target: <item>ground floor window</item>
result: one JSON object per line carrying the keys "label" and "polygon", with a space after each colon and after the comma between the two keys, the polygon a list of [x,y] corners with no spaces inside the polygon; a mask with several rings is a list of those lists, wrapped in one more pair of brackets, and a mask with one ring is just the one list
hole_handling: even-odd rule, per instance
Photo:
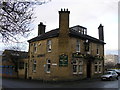
{"label": "ground floor window", "polygon": [[79,65],[78,68],[79,75],[80,73],[81,75],[83,71],[82,68],[83,70],[83,65]]}
{"label": "ground floor window", "polygon": [[46,69],[46,73],[50,73],[51,61],[49,60],[47,60]]}
{"label": "ground floor window", "polygon": [[19,69],[24,69],[24,62],[19,62]]}
{"label": "ground floor window", "polygon": [[73,65],[73,74],[77,74],[77,65]]}
{"label": "ground floor window", "polygon": [[79,59],[74,59],[73,62],[73,74],[82,74],[83,72],[83,61]]}
{"label": "ground floor window", "polygon": [[95,73],[101,73],[102,71],[102,62],[100,61],[95,61],[94,65],[94,69]]}

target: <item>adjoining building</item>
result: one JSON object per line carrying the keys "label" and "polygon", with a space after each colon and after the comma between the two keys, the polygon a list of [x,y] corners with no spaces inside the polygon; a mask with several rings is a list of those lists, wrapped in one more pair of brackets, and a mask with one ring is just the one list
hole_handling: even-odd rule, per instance
{"label": "adjoining building", "polygon": [[24,72],[25,68],[24,68],[26,63],[28,62],[28,52],[21,51],[9,50],[4,50],[3,54],[2,55],[2,76],[5,77],[19,78],[23,78],[24,76],[24,79],[26,75],[27,77],[27,72],[28,71]]}
{"label": "adjoining building", "polygon": [[82,26],[78,25],[71,27],[69,27],[69,17],[70,11],[67,10],[69,9],[64,10],[62,8],[60,12],[59,10],[59,28],[51,30],[52,31],[46,32],[45,33],[45,29],[46,25],[45,25],[41,22],[38,26],[38,36],[29,40],[28,39],[29,45],[29,54],[28,65],[29,63],[28,70],[28,74],[27,78],[31,79],[50,80],[74,80],[86,78],[92,78],[97,77],[102,74],[103,74],[104,68],[104,35],[102,23],[98,28],[99,35],[99,39],[95,38],[91,36],[87,35],[87,28]]}

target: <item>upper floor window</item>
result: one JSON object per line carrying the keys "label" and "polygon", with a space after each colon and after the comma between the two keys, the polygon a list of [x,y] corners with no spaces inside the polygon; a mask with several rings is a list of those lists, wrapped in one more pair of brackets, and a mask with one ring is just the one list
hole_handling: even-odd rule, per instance
{"label": "upper floor window", "polygon": [[99,54],[99,45],[97,45],[97,54]]}
{"label": "upper floor window", "polygon": [[85,46],[85,51],[89,51],[90,47],[89,46],[89,41],[87,39],[84,44]]}
{"label": "upper floor window", "polygon": [[47,51],[50,52],[51,52],[51,44],[52,46],[51,40],[48,40],[47,43]]}
{"label": "upper floor window", "polygon": [[37,45],[38,44],[34,43],[33,50],[35,52],[37,52]]}
{"label": "upper floor window", "polygon": [[80,40],[77,40],[76,43],[76,52],[80,52]]}

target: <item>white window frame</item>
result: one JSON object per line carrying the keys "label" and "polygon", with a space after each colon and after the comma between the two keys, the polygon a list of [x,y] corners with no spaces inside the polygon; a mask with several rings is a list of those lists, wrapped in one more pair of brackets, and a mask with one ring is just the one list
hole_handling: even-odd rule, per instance
{"label": "white window frame", "polygon": [[76,41],[76,52],[80,52],[80,40],[78,38]]}
{"label": "white window frame", "polygon": [[[79,74],[82,74],[83,72],[83,61],[81,60],[79,60],[78,66],[78,70]],[[81,66],[81,70],[80,72],[80,68]],[[81,63],[80,64],[80,62],[81,62]]]}
{"label": "white window frame", "polygon": [[76,72],[73,72],[73,74],[77,74],[77,65],[75,63],[73,66],[73,69],[75,65],[76,68]]}
{"label": "white window frame", "polygon": [[[76,63],[73,63],[73,67],[76,66],[76,72],[73,72],[73,74],[83,74],[83,61],[78,59],[75,59]],[[80,68],[81,66],[81,70],[80,72]],[[81,62],[81,63],[80,64],[80,62]]]}
{"label": "white window frame", "polygon": [[[97,73],[101,73],[102,71],[102,62],[100,61],[98,61],[94,63],[94,72]],[[97,66],[97,71],[95,71],[95,66]]]}
{"label": "white window frame", "polygon": [[[51,60],[49,59],[45,62],[47,62],[46,65],[46,73],[50,73],[51,66]],[[48,68],[48,65],[50,65],[50,68]],[[50,62],[48,62],[49,60]]]}
{"label": "white window frame", "polygon": [[52,41],[51,40],[47,40],[47,52],[51,52],[52,50]]}
{"label": "white window frame", "polygon": [[33,48],[33,52],[35,52],[36,54],[37,50],[37,43],[34,43]]}
{"label": "white window frame", "polygon": [[[36,72],[36,65],[37,67],[36,63],[37,64],[35,59],[34,61],[33,59],[33,72]],[[35,68],[34,66],[35,64]]]}

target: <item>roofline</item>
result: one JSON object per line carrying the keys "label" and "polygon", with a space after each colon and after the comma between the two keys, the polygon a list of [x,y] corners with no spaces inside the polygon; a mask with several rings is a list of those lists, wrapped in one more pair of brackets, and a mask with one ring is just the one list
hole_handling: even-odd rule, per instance
{"label": "roofline", "polygon": [[68,29],[72,29],[72,28],[77,26],[82,28],[86,29],[88,28],[78,25],[76,25],[71,27]]}

